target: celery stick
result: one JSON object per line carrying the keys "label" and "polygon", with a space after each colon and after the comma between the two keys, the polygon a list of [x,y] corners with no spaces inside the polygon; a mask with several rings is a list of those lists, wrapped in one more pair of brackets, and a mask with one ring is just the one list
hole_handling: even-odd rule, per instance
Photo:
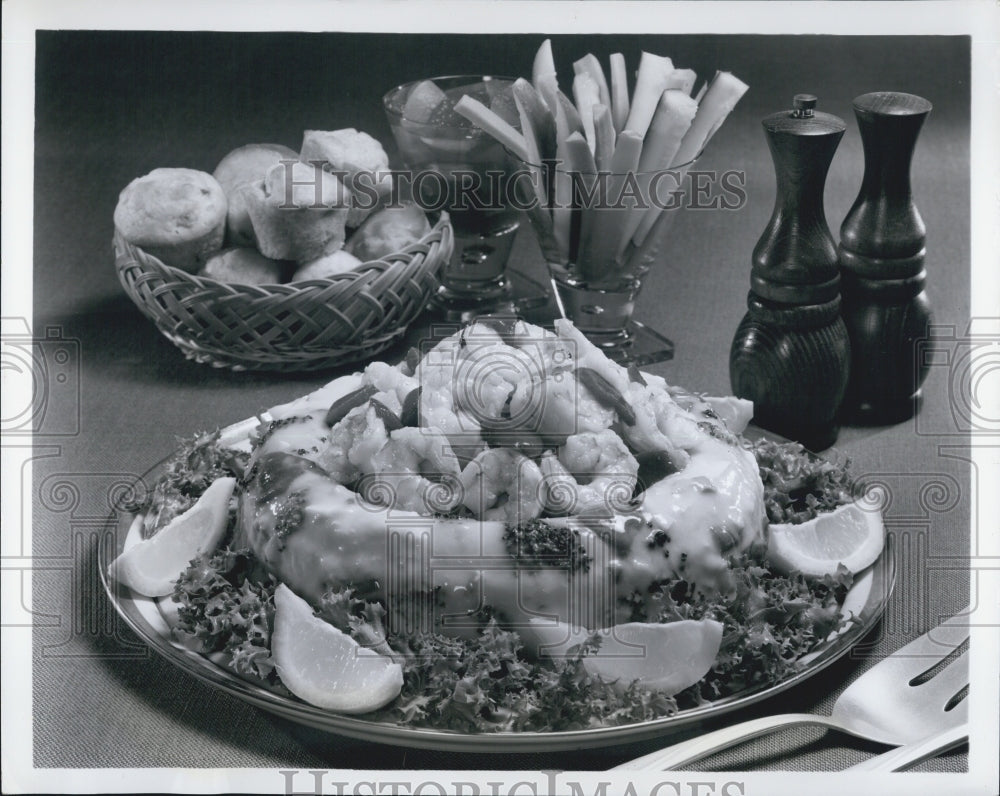
{"label": "celery stick", "polygon": [[557,91],[557,96],[565,111],[570,132],[577,131],[583,133],[584,131],[582,120],[578,111],[572,100],[561,91]]}
{"label": "celery stick", "polygon": [[629,112],[629,100],[626,64],[623,54],[614,52],[610,57],[611,83],[611,100],[612,116],[616,133],[620,132],[625,126]]}
{"label": "celery stick", "polygon": [[537,139],[538,150],[542,160],[555,158],[557,141],[556,122],[554,116],[538,91],[526,79],[518,78],[513,85],[512,90],[515,100],[519,99],[530,119]]}
{"label": "celery stick", "polygon": [[724,121],[748,88],[747,84],[728,72],[717,72],[706,91],[690,128],[684,139],[676,156],[675,163],[680,164],[686,163],[693,159],[704,149],[711,137]]}
{"label": "celery stick", "polygon": [[[641,174],[640,182],[643,198],[648,207],[638,210],[629,217],[620,246],[619,255],[623,252],[626,245],[640,227],[647,229],[654,221],[660,210],[651,200],[650,191],[653,184],[653,173],[668,169],[675,161],[676,154],[686,133],[690,127],[698,109],[697,103],[681,89],[668,89],[663,93],[645,138],[639,166]],[[656,187],[657,195],[674,187],[669,181],[669,177],[661,178]]]}
{"label": "celery stick", "polygon": [[[570,238],[573,214],[573,192],[572,179],[562,164],[568,163],[567,138],[559,142],[557,149],[557,161],[560,165],[554,173],[554,205],[552,209],[553,236],[561,258],[562,263],[569,263],[571,254],[571,243]],[[579,135],[577,132],[570,135]]]}
{"label": "celery stick", "polygon": [[468,95],[464,95],[455,105],[454,110],[477,125],[522,160],[529,160],[524,137],[515,129],[483,104]]}
{"label": "celery stick", "polygon": [[542,77],[535,86],[553,117],[555,125],[557,146],[562,143],[571,132],[563,104],[559,101],[559,93],[555,81]]}
{"label": "celery stick", "polygon": [[542,161],[534,124],[531,117],[519,95],[515,92],[514,101],[518,112],[527,155],[525,164],[532,177],[533,188],[537,202],[543,206],[546,204],[547,192],[543,171]]}
{"label": "celery stick", "polygon": [[581,118],[584,132],[592,153],[596,151],[596,135],[594,125],[594,106],[600,104],[600,93],[596,82],[585,71],[575,75],[573,83],[573,93],[577,108]]}
{"label": "celery stick", "polygon": [[636,210],[628,201],[621,207],[616,207],[629,176],[634,179],[642,148],[642,135],[627,128],[618,137],[612,161],[611,175],[607,180],[607,193],[601,206],[596,212],[587,247],[581,250],[578,260],[581,274],[587,281],[597,284],[615,282],[620,274],[620,264],[616,260],[623,223],[628,216]]}
{"label": "celery stick", "polygon": [[598,170],[610,171],[612,159],[615,150],[616,134],[610,112],[606,106],[597,104],[594,108],[594,120],[596,139],[596,145],[594,155]]}
{"label": "celery stick", "polygon": [[541,80],[550,80],[557,84],[557,75],[551,43],[551,39],[545,39],[540,46],[534,58],[532,70],[532,81],[537,89]]}
{"label": "celery stick", "polygon": [[[579,183],[578,186],[592,198],[598,169],[588,144],[583,136],[578,133],[573,133],[566,140],[566,153],[567,161],[561,168]],[[581,202],[574,201],[574,205],[580,205],[576,212],[580,215],[579,232],[575,245],[571,247],[571,255],[585,250],[588,245],[595,215],[594,200],[583,197]]]}
{"label": "celery stick", "polygon": [[674,70],[671,74],[667,84],[667,89],[677,89],[690,96],[692,90],[697,78],[696,74],[693,69],[679,68]]}
{"label": "celery stick", "polygon": [[[681,208],[668,210],[659,210],[644,217],[643,223],[650,221],[649,226],[643,231],[642,224],[633,239],[634,245],[626,255],[626,270],[640,276],[658,262],[663,261],[672,237],[671,230]],[[682,180],[688,169],[684,168],[678,178]]]}
{"label": "celery stick", "polygon": [[600,103],[610,107],[611,101],[609,87],[602,67],[598,59],[593,54],[589,53],[573,64],[575,74],[584,73],[589,74],[598,87],[600,95]]}
{"label": "celery stick", "polygon": [[630,110],[625,127],[636,132],[641,136],[645,135],[673,68],[672,59],[643,52],[641,56],[637,79]]}

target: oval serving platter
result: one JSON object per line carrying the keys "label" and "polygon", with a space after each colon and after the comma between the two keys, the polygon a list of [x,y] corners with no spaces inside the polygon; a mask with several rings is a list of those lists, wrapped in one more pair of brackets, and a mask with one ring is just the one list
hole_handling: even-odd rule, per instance
{"label": "oval serving platter", "polygon": [[[386,744],[443,751],[509,754],[521,752],[565,751],[629,743],[667,736],[678,730],[731,713],[773,697],[809,679],[849,652],[873,629],[883,613],[895,582],[895,570],[890,537],[877,561],[857,577],[845,599],[841,613],[854,619],[802,659],[806,664],[801,671],[775,684],[749,689],[673,715],[642,722],[578,730],[534,732],[467,733],[399,726],[390,722],[333,713],[304,703],[282,691],[241,677],[221,663],[186,648],[174,640],[159,601],[136,594],[106,576],[111,558],[140,540],[141,517],[122,513],[118,518],[118,549],[112,552],[102,547],[97,561],[102,584],[120,617],[150,648],[183,671],[236,698],[311,729]],[[249,443],[249,435],[266,416],[251,418],[223,429],[221,442],[235,448]],[[159,467],[154,467],[145,477],[148,484],[157,477]],[[349,390],[354,382],[349,376],[341,388]],[[758,432],[774,440],[774,435]]]}

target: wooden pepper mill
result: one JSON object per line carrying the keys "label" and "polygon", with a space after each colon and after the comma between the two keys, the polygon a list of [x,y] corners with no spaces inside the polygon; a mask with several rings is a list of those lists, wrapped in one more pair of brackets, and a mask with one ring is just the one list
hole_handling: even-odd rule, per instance
{"label": "wooden pepper mill", "polygon": [[754,250],[747,312],[736,332],[730,352],[730,376],[734,394],[754,401],[754,423],[818,451],[830,446],[838,436],[837,414],[847,385],[850,353],[847,330],[841,317],[837,249],[826,222],[823,199],[827,171],[846,127],[842,118],[814,111],[817,100],[813,95],[795,95],[793,110],[769,115],[763,122],[777,177],[777,195],[772,217]]}
{"label": "wooden pepper mill", "polygon": [[913,415],[920,402],[920,386],[927,374],[928,363],[918,362],[917,341],[927,336],[932,313],[924,289],[925,227],[911,196],[910,166],[918,134],[932,106],[926,99],[910,94],[878,91],[857,97],[853,102],[865,153],[865,172],[860,192],[841,228],[840,256],[843,301],[842,312],[850,337],[852,354],[851,375],[843,407],[843,416],[857,421],[880,423],[899,422]]}

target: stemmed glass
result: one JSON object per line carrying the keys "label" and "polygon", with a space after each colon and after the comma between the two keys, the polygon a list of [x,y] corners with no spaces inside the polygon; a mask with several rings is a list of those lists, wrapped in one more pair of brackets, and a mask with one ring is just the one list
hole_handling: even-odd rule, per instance
{"label": "stemmed glass", "polygon": [[511,93],[512,79],[478,75],[460,75],[417,80],[391,89],[383,96],[383,106],[405,168],[405,180],[414,199],[424,208],[448,211],[455,233],[455,251],[441,274],[442,285],[435,302],[449,320],[466,321],[479,314],[493,312],[518,312],[547,303],[545,288],[520,278],[514,280],[507,264],[519,223],[519,211],[509,205],[509,160],[503,147],[490,136],[453,110],[456,100],[468,94],[516,122],[516,112]]}

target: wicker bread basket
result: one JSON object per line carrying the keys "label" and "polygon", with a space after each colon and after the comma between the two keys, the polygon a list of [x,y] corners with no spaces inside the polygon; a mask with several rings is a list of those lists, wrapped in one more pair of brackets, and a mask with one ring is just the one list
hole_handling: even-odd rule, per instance
{"label": "wicker bread basket", "polygon": [[116,228],[113,242],[118,276],[127,294],[158,329],[190,359],[221,368],[239,370],[296,371],[326,369],[369,358],[390,346],[425,307],[438,286],[436,274],[453,250],[453,232],[447,213],[443,213],[428,235],[400,252],[330,278],[263,286],[231,284],[191,274],[167,265],[125,240]]}

